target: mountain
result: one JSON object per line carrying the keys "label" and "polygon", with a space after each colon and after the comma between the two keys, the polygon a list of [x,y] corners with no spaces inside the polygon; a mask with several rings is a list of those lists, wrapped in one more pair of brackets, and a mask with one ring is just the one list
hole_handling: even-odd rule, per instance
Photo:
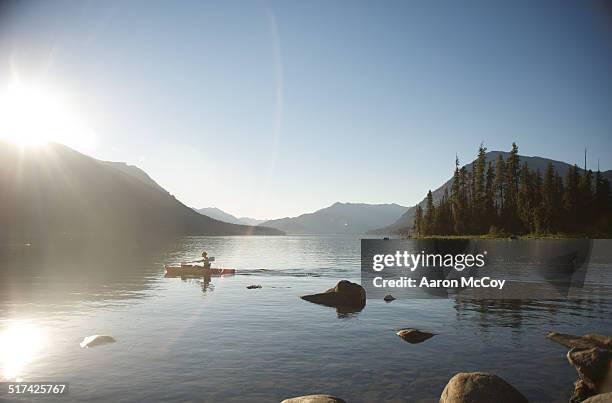
{"label": "mountain", "polygon": [[205,208],[196,209],[197,212],[201,214],[217,220],[229,223],[243,225],[241,224],[245,224],[238,218],[215,207],[209,207]]}
{"label": "mountain", "polygon": [[135,167],[120,163],[100,161],[80,153],[60,144],[50,144],[42,146],[20,147],[6,141],[0,141],[0,238],[15,238],[24,239],[52,237],[60,235],[124,238],[162,237],[188,235],[239,235],[282,234],[277,229],[229,224],[201,215],[184,205],[150,178],[145,172]]}
{"label": "mountain", "polygon": [[395,204],[382,204],[342,203],[338,202],[329,207],[318,210],[313,213],[303,214],[297,217],[290,217],[267,221],[262,224],[268,227],[276,228],[290,234],[363,234],[377,226],[382,222],[394,223],[408,208]]}
{"label": "mountain", "polygon": [[238,218],[218,208],[214,207],[206,207],[208,208],[194,209],[194,210],[201,214],[208,216],[217,220],[235,224],[244,225],[257,226],[268,220],[261,220],[248,217],[242,217]]}
{"label": "mountain", "polygon": [[[555,170],[560,176],[564,177],[568,169],[574,165],[563,162],[535,156],[527,156],[519,155],[521,165],[526,161],[530,169],[535,170],[539,170],[543,175],[547,168],[548,163],[552,163]],[[379,235],[388,234],[396,234],[404,229],[412,227],[414,220],[414,215],[416,210],[416,206],[412,206],[393,224],[369,231],[369,234],[375,234]],[[432,192],[434,202],[438,202],[442,197],[446,188],[450,192],[453,181],[452,175],[444,184]],[[500,153],[506,161],[510,153],[501,151],[491,151],[486,154],[486,161],[494,164]],[[602,172],[602,176],[612,182],[612,170]],[[418,205],[425,209],[426,201],[425,197]],[[474,162],[466,165],[466,168],[471,171]],[[578,171],[584,172],[583,168]]]}
{"label": "mountain", "polygon": [[248,225],[259,225],[269,220],[254,219],[256,218],[246,217],[240,217],[238,218],[243,224]]}
{"label": "mountain", "polygon": [[99,161],[104,164],[105,164],[130,176],[145,184],[166,192],[162,187],[158,184],[145,172],[139,168],[135,166],[129,165],[127,163],[123,162]]}

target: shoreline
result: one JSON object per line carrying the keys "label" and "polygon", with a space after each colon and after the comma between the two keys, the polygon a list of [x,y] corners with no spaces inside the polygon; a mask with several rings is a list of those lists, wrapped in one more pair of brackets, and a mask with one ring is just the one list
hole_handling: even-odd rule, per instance
{"label": "shoreline", "polygon": [[400,236],[400,239],[409,240],[491,240],[569,240],[573,239],[594,240],[608,240],[612,239],[612,235],[606,235],[600,234],[592,236],[579,234],[571,235],[562,234],[554,235],[538,235],[534,234],[516,235],[507,235],[505,236],[484,234],[486,235],[439,235],[417,236]]}

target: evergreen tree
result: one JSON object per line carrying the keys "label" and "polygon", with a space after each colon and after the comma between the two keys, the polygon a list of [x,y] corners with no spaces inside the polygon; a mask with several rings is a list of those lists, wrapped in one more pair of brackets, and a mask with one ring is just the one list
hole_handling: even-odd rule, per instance
{"label": "evergreen tree", "polygon": [[596,211],[601,212],[609,212],[610,208],[610,185],[609,181],[603,178],[599,169],[596,174],[595,185],[595,189],[594,202]]}
{"label": "evergreen tree", "polygon": [[486,174],[485,197],[484,203],[485,209],[485,222],[484,229],[483,233],[490,230],[491,226],[495,225],[497,219],[496,215],[495,198],[495,182],[496,180],[495,173],[492,162],[489,162]]}
{"label": "evergreen tree", "polygon": [[535,226],[534,217],[536,209],[538,206],[535,189],[536,187],[536,175],[529,170],[528,164],[526,161],[521,168],[520,175],[518,198],[517,203],[518,213],[518,217],[520,221],[520,232],[535,232]]}
{"label": "evergreen tree", "polygon": [[557,181],[553,164],[549,162],[546,171],[543,182],[542,191],[542,203],[541,218],[539,232],[546,233],[554,233],[558,228],[555,226],[558,215],[558,204],[559,196],[557,188]]}
{"label": "evergreen tree", "polygon": [[503,228],[503,222],[506,216],[505,212],[506,208],[504,204],[504,201],[506,197],[506,165],[503,156],[499,153],[495,166],[495,186],[494,184],[495,192],[496,208],[498,211],[496,222],[496,224],[499,228]]}
{"label": "evergreen tree", "polygon": [[423,230],[426,235],[430,235],[434,233],[434,225],[435,207],[433,201],[433,196],[431,190],[429,190],[427,195],[426,202],[426,208],[424,218],[424,226]]}
{"label": "evergreen tree", "polygon": [[592,208],[594,200],[592,183],[593,181],[593,174],[591,170],[582,172],[584,173],[580,178],[579,184],[578,211],[580,223],[588,227],[593,223],[596,213],[596,211]]}
{"label": "evergreen tree", "polygon": [[470,234],[469,221],[469,178],[467,169],[464,165],[459,171],[459,192],[457,214],[457,218],[455,224],[455,231],[459,234]]}
{"label": "evergreen tree", "polygon": [[543,179],[540,170],[538,169],[533,177],[534,184],[532,185],[534,186],[532,198],[532,202],[534,207],[533,214],[533,227],[532,232],[539,234],[546,233],[543,229],[543,212],[544,208],[543,195]]}
{"label": "evergreen tree", "polygon": [[459,160],[456,156],[455,165],[455,169],[451,191],[451,197],[452,211],[454,219],[453,228],[454,233],[461,234],[465,233],[465,227],[464,223],[465,219],[464,203],[462,193],[462,181],[463,183],[462,173],[459,167]]}
{"label": "evergreen tree", "polygon": [[423,226],[423,214],[422,209],[420,205],[417,205],[415,210],[415,218],[413,228],[414,234],[415,232],[417,236],[419,236],[423,235],[422,224]]}
{"label": "evergreen tree", "polygon": [[474,233],[482,233],[487,229],[486,206],[485,201],[486,197],[485,192],[486,181],[485,177],[486,159],[486,147],[481,143],[479,147],[477,158],[473,165],[472,182],[473,182],[472,191],[472,212],[471,212]]}
{"label": "evergreen tree", "polygon": [[512,147],[506,163],[506,195],[504,203],[505,207],[504,216],[504,226],[506,230],[512,233],[520,232],[521,228],[518,212],[518,201],[520,161],[518,154],[518,148],[516,144],[512,142]]}
{"label": "evergreen tree", "polygon": [[578,167],[575,165],[569,168],[565,180],[565,187],[563,197],[563,207],[566,218],[564,227],[567,231],[572,232],[576,231],[578,229],[579,209],[579,178]]}

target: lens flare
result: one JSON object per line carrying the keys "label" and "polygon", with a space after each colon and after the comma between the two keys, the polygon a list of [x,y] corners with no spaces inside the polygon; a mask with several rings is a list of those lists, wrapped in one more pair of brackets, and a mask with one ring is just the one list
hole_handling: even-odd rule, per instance
{"label": "lens flare", "polygon": [[19,82],[13,82],[0,89],[0,137],[21,145],[43,144],[50,142],[56,142],[79,148],[93,148],[95,144],[95,136],[92,131],[87,129],[79,115],[75,113],[66,100],[58,93],[33,84],[27,84]]}

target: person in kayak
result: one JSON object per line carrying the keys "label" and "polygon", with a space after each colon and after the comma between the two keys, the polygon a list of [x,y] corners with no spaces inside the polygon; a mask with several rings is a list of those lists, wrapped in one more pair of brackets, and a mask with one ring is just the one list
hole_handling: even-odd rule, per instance
{"label": "person in kayak", "polygon": [[210,261],[207,255],[207,251],[203,251],[201,257],[202,255],[202,259],[197,262],[203,262],[203,267],[206,269],[210,269],[211,266]]}

